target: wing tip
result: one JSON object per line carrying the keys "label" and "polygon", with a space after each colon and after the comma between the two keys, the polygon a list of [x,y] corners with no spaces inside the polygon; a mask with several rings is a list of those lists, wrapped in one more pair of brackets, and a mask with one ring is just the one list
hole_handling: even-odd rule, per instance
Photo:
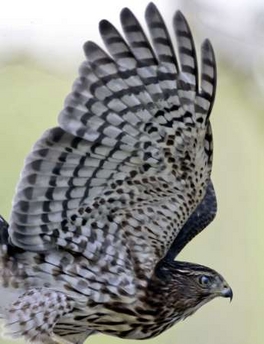
{"label": "wing tip", "polygon": [[183,37],[187,37],[191,42],[191,43],[194,48],[194,42],[191,29],[186,18],[180,10],[177,10],[173,18],[173,24],[176,35],[178,41]]}
{"label": "wing tip", "polygon": [[214,50],[210,40],[207,37],[203,42],[201,48],[202,46],[202,50],[207,53],[211,53],[214,57]]}
{"label": "wing tip", "polygon": [[187,21],[186,18],[180,10],[177,10],[175,13],[173,20],[174,22],[179,23],[185,23],[186,25]]}
{"label": "wing tip", "polygon": [[90,41],[86,41],[83,46],[83,49],[86,57],[89,58],[90,55],[97,51],[98,51],[98,46],[95,42],[88,40]]}
{"label": "wing tip", "polygon": [[146,18],[150,18],[158,13],[159,13],[157,6],[152,2],[150,2],[147,6],[145,12],[145,16]]}
{"label": "wing tip", "polygon": [[[216,74],[216,60],[214,50],[212,45],[209,39],[205,39],[202,44],[201,46],[202,62],[203,64],[203,62],[210,65],[214,70],[214,74]],[[203,60],[207,60],[206,62]]]}
{"label": "wing tip", "polygon": [[120,15],[121,22],[125,21],[129,19],[131,19],[131,17],[135,17],[134,16],[132,12],[128,7],[125,7],[121,10]]}
{"label": "wing tip", "polygon": [[101,35],[104,35],[108,33],[112,30],[113,26],[108,20],[104,19],[99,22],[99,30]]}

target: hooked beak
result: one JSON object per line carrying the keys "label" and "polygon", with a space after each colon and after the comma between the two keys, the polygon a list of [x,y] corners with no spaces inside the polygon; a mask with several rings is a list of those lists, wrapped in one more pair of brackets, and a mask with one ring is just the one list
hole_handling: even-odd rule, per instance
{"label": "hooked beak", "polygon": [[232,301],[233,297],[233,293],[232,289],[228,286],[225,286],[222,291],[221,294],[222,296],[230,299],[230,303]]}

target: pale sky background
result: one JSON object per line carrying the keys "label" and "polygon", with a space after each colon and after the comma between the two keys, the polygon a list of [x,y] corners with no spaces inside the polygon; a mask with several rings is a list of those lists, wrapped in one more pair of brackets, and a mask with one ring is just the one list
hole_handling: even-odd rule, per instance
{"label": "pale sky background", "polygon": [[[92,1],[86,0],[69,1],[65,0],[25,0],[21,1],[15,0],[1,1],[0,8],[0,62],[7,60],[16,53],[27,53],[39,62],[51,67],[55,65],[64,68],[69,66],[76,67],[74,63],[79,63],[83,58],[82,46],[86,40],[91,39],[100,42],[98,31],[98,20],[105,18],[111,21],[119,28],[119,11],[126,6],[132,9],[142,23],[145,9],[150,0],[96,0]],[[195,32],[203,31],[202,36],[213,36],[215,46],[220,45],[223,52],[227,49],[229,58],[231,52],[234,56],[234,63],[245,65],[258,64],[264,60],[264,0],[258,0],[177,0],[157,0],[153,2],[157,5],[169,26],[172,22],[172,15],[176,9],[181,9],[191,23],[191,26],[196,25]]]}

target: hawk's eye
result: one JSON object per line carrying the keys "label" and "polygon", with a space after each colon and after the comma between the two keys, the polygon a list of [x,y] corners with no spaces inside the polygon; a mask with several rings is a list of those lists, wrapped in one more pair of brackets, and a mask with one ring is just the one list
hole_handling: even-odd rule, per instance
{"label": "hawk's eye", "polygon": [[208,286],[210,283],[210,278],[208,277],[209,276],[203,275],[199,278],[199,283],[203,286]]}

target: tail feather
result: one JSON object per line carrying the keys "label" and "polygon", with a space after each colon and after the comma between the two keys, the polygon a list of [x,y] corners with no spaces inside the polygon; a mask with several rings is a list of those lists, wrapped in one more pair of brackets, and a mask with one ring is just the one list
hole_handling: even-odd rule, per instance
{"label": "tail feather", "polygon": [[17,298],[5,311],[4,317],[5,319],[5,336],[10,336],[14,338],[23,336],[27,340],[32,341],[50,343],[54,342],[51,339],[53,332],[53,328],[61,316],[70,312],[73,308],[75,304],[75,301],[66,296],[64,293],[50,290],[46,288],[35,288],[29,290]]}

